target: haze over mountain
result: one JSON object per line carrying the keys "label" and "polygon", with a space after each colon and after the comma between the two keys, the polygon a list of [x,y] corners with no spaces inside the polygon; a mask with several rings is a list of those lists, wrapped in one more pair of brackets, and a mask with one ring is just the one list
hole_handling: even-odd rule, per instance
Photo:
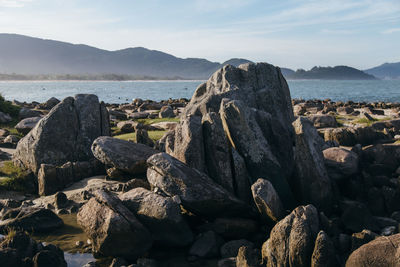
{"label": "haze over mountain", "polygon": [[[81,44],[76,44],[30,37],[16,34],[0,34],[0,74],[34,75],[72,75],[72,77],[104,75],[105,79],[111,75],[127,75],[127,77],[116,77],[121,79],[138,78],[147,78],[151,77],[160,78],[206,79],[219,68],[227,64],[236,65],[252,62],[246,59],[234,58],[221,63],[213,62],[199,58],[179,58],[166,53],[141,47],[130,48],[114,51],[105,50]],[[308,71],[300,70],[296,71],[286,68],[281,68],[283,75],[289,79],[374,79],[374,77],[359,70],[345,66],[335,67],[315,67]],[[396,69],[400,63],[396,64],[386,64],[369,70],[371,75],[377,73],[377,77],[398,77]]]}
{"label": "haze over mountain", "polygon": [[[203,59],[193,58],[182,59],[159,51],[150,50],[141,47],[131,48],[115,51],[108,51],[85,45],[76,45],[59,41],[47,40],[12,34],[0,34],[0,73],[5,73],[9,74],[13,73],[29,75],[42,74],[87,74],[91,75],[106,74],[121,74],[141,76],[168,77],[174,77],[204,79],[208,78],[210,74],[219,68],[221,64]],[[240,60],[235,59],[234,62],[239,64]]]}
{"label": "haze over mountain", "polygon": [[365,70],[364,72],[375,76],[382,79],[400,79],[400,62],[396,62],[398,63],[385,63],[379,66],[369,69]]}

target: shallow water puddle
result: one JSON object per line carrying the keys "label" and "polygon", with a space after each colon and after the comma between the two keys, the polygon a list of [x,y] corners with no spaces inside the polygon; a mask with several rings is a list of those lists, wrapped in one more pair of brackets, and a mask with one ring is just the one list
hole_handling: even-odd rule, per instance
{"label": "shallow water puddle", "polygon": [[[80,267],[91,261],[95,261],[96,260],[92,254],[84,251],[88,247],[87,243],[88,237],[84,232],[78,225],[76,219],[76,214],[67,214],[65,215],[58,215],[64,222],[64,226],[61,228],[45,234],[41,233],[33,234],[34,239],[40,242],[46,243],[50,243],[60,247],[64,252],[65,259],[69,267]],[[76,243],[79,242],[83,242],[84,246],[77,246]]]}

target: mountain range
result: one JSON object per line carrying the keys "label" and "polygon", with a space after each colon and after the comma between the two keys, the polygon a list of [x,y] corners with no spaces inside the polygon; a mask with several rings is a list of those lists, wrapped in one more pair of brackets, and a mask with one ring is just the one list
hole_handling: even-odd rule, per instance
{"label": "mountain range", "polygon": [[[161,51],[151,50],[141,47],[130,48],[114,51],[105,50],[81,44],[76,44],[30,37],[16,34],[0,34],[0,79],[30,79],[52,77],[63,79],[73,78],[78,79],[91,78],[110,79],[161,78],[172,79],[206,79],[215,71],[228,63],[237,66],[251,61],[245,59],[233,58],[222,63],[214,62],[199,58],[179,58]],[[339,79],[372,79],[372,75],[381,78],[400,77],[400,63],[386,64],[365,71],[369,74],[343,65],[332,68],[324,68],[316,67],[308,71],[301,70],[295,71],[285,68],[281,68],[283,75],[289,79]]]}
{"label": "mountain range", "polygon": [[385,63],[381,65],[364,71],[365,72],[381,79],[400,79],[400,62],[396,63]]}

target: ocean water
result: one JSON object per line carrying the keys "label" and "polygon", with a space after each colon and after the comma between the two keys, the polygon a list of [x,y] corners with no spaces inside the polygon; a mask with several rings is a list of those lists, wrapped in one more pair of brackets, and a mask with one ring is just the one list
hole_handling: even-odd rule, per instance
{"label": "ocean water", "polygon": [[[60,99],[80,93],[90,93],[98,95],[100,100],[110,103],[123,103],[130,102],[136,98],[149,99],[157,101],[170,98],[186,98],[190,99],[198,85],[204,81],[0,81],[0,92],[7,100],[14,100],[32,102],[32,101],[43,102],[52,97]],[[335,101],[359,101],[372,102],[377,101],[396,102],[400,102],[400,80],[349,80],[345,81],[337,80],[289,80],[288,82],[292,98],[311,99],[324,99],[329,98]]]}

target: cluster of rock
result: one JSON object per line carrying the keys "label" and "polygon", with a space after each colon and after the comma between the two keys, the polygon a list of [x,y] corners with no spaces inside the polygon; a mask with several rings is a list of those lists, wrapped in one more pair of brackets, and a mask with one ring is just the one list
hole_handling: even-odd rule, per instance
{"label": "cluster of rock", "polygon": [[144,100],[137,98],[130,103],[122,104],[110,104],[107,106],[109,110],[111,120],[130,120],[152,118],[167,118],[176,117],[179,113],[181,109],[185,107],[189,100],[183,98],[181,99],[175,99],[163,100],[159,102],[150,100]]}
{"label": "cluster of rock", "polygon": [[[92,148],[94,155],[107,166],[116,170],[133,174],[141,173],[143,167],[147,167],[146,181],[151,189],[136,188],[118,196],[100,190],[78,213],[79,222],[94,240],[94,250],[104,255],[131,259],[143,254],[142,249],[151,251],[152,244],[182,247],[188,246],[188,255],[194,259],[220,257],[219,266],[325,266],[343,265],[352,251],[348,265],[360,260],[363,244],[378,236],[396,234],[398,223],[397,179],[391,179],[400,163],[397,159],[388,165],[389,158],[383,157],[382,151],[386,151],[387,155],[397,155],[396,145],[378,144],[366,147],[357,144],[352,150],[339,147],[335,142],[325,142],[311,120],[301,116],[294,118],[288,87],[279,70],[268,64],[250,64],[237,67],[227,66],[217,72],[204,84],[197,89],[192,99],[182,113],[180,122],[165,143],[166,153],[158,153],[154,150],[144,153],[140,145],[103,136],[94,141]],[[129,235],[143,241],[139,250],[133,242],[115,253],[116,237],[120,235],[120,229],[129,229]],[[368,199],[372,195],[369,191],[382,196],[379,204]],[[96,217],[95,222],[86,222],[90,217]],[[266,230],[270,233],[268,239],[262,234]],[[179,206],[187,213],[183,218]],[[110,224],[112,218],[120,224]],[[384,173],[378,171],[377,165],[381,166]],[[107,213],[99,216],[100,211]],[[229,246],[230,252],[224,253]],[[142,164],[147,158],[147,165]]]}
{"label": "cluster of rock", "polygon": [[[126,132],[152,129],[139,124],[135,119],[156,116],[180,116],[180,120],[156,145],[144,142],[135,143],[110,137],[107,109],[95,96],[83,95],[65,99],[54,107],[18,144],[14,162],[32,170],[38,177],[40,195],[52,194],[87,176],[98,174],[105,167],[111,179],[132,179],[124,183],[118,183],[116,188],[100,186],[93,190],[80,192],[81,201],[71,206],[81,206],[77,214],[77,221],[92,241],[92,250],[99,255],[115,257],[114,266],[136,262],[136,266],[163,266],[162,260],[157,261],[157,250],[171,248],[169,258],[182,250],[186,258],[185,266],[208,259],[218,259],[218,266],[256,267],[261,266],[398,266],[400,207],[400,146],[393,142],[400,129],[400,120],[375,121],[374,117],[385,116],[388,109],[395,115],[400,105],[385,103],[373,104],[291,100],[288,86],[279,69],[269,64],[259,63],[223,67],[206,82],[198,87],[189,103],[182,101],[157,102],[137,100],[130,104],[108,106],[111,119],[126,120],[117,127]],[[35,207],[8,208],[2,212],[3,228],[14,224],[22,229],[26,228],[20,221],[28,215],[54,217],[50,210]],[[371,116],[371,124],[340,127],[339,116]],[[65,199],[58,193],[59,200]]]}
{"label": "cluster of rock", "polygon": [[[400,136],[400,104],[396,103],[385,103],[381,102],[371,103],[356,103],[349,101],[345,103],[341,102],[334,102],[328,99],[323,101],[319,100],[292,100],[294,110],[294,114],[300,116],[307,116],[314,124],[325,141],[333,141],[340,145],[347,146],[353,146],[357,144],[366,145],[370,145],[379,142],[390,142],[393,138],[398,139]],[[336,119],[338,117],[344,120],[340,126]],[[358,123],[361,119],[368,123]],[[353,122],[351,119],[355,119]]]}
{"label": "cluster of rock", "polygon": [[37,243],[35,240],[31,239],[29,235],[22,231],[18,231],[14,232],[9,232],[6,237],[0,238],[0,257],[1,265],[6,267],[11,266],[42,267],[47,267],[51,266],[56,267],[66,267],[67,265],[65,260],[63,251],[51,244],[45,245],[41,243]]}

